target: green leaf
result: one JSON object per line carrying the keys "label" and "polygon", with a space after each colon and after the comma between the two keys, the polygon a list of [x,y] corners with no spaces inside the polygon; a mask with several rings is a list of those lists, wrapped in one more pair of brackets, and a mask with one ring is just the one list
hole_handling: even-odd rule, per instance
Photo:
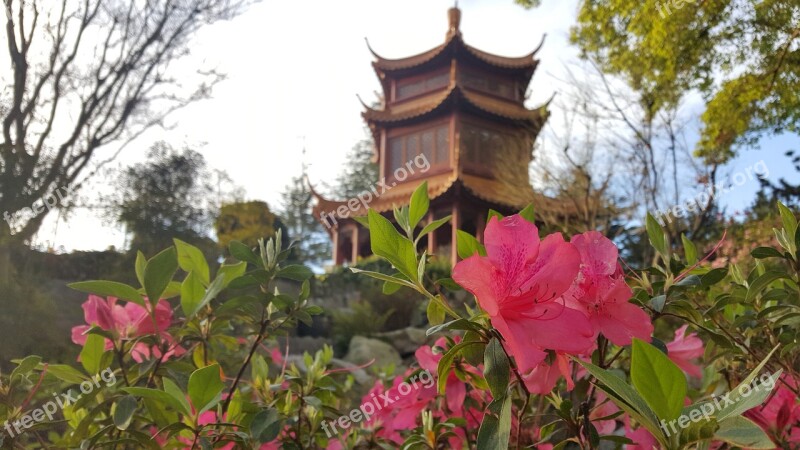
{"label": "green leaf", "polygon": [[511,408],[512,404],[511,400],[507,395],[494,400],[489,406],[490,414],[486,414],[480,427],[477,438],[477,448],[483,450],[507,450],[511,428]]}
{"label": "green leaf", "polygon": [[464,342],[476,342],[478,345],[464,347],[462,354],[465,359],[472,365],[477,367],[485,361],[485,355],[486,345],[482,340],[481,336],[476,332],[470,330],[465,333],[463,339]]}
{"label": "green leaf", "polygon": [[247,267],[247,262],[241,262],[234,264],[223,264],[219,269],[215,278],[219,278],[224,275],[224,280],[222,283],[222,289],[226,288],[231,282],[241,277],[245,274]]}
{"label": "green leaf", "polygon": [[780,346],[776,345],[770,352],[748,376],[743,379],[731,392],[731,397],[735,404],[722,407],[724,408],[715,415],[721,421],[729,417],[745,411],[738,412],[743,406],[747,406],[749,402],[745,402],[742,406],[738,404],[742,397],[740,393],[743,386],[751,384],[764,367],[770,358]]}
{"label": "green leaf", "polygon": [[526,207],[519,212],[519,215],[530,223],[535,224],[535,213],[534,208],[532,204],[528,204]]}
{"label": "green leaf", "polygon": [[73,384],[78,384],[88,379],[86,376],[76,369],[68,365],[58,364],[53,365],[48,365],[47,373],[63,381]]}
{"label": "green leaf", "polygon": [[112,297],[133,302],[141,306],[145,305],[144,300],[136,289],[126,284],[110,281],[104,281],[97,280],[78,282],[68,284],[68,287],[78,291],[89,293],[101,296]]}
{"label": "green leaf", "polygon": [[492,217],[496,217],[498,219],[496,220],[501,220],[505,217],[500,213],[492,209],[489,209],[487,216],[486,222],[487,224],[491,221]]}
{"label": "green leaf", "polygon": [[257,413],[254,418],[250,426],[250,432],[252,437],[261,443],[269,442],[275,439],[278,435],[281,429],[280,417],[277,410],[273,408],[268,408]]}
{"label": "green leaf", "polygon": [[729,270],[726,266],[726,268],[716,268],[701,276],[701,282],[704,287],[709,287],[721,281],[728,275]]}
{"label": "green leaf", "polygon": [[214,364],[194,371],[189,378],[188,389],[189,396],[194,407],[196,416],[198,416],[214,406],[218,403],[224,386],[220,378],[220,368],[218,364]]}
{"label": "green leaf", "polygon": [[411,229],[409,223],[409,209],[406,205],[402,207],[393,209],[393,213],[396,223],[400,226],[402,230],[406,231],[406,233],[410,235]]}
{"label": "green leaf", "polygon": [[168,286],[178,268],[177,254],[174,246],[170,247],[156,255],[147,262],[144,273],[144,288],[151,304],[155,306]]}
{"label": "green leaf", "polygon": [[439,228],[450,220],[452,216],[449,215],[440,219],[434,220],[424,226],[420,233],[416,238],[417,242],[423,237]]}
{"label": "green leaf", "polygon": [[779,279],[791,279],[787,273],[778,271],[767,271],[752,282],[749,287],[744,301],[748,303],[754,300],[756,296],[773,282]]}
{"label": "green leaf", "polygon": [[610,396],[608,397],[622,409],[643,426],[655,437],[664,448],[668,447],[666,439],[662,430],[659,425],[659,421],[655,414],[639,393],[621,379],[609,371],[600,368],[590,363],[574,358],[573,359],[578,363],[584,367],[589,373],[603,384],[598,387]]}
{"label": "green leaf", "polygon": [[691,266],[697,262],[697,253],[696,246],[684,235],[686,234],[681,234],[682,243],[684,248],[684,251],[687,262]]}
{"label": "green leaf", "polygon": [[683,407],[683,403],[687,390],[687,383],[683,372],[661,351],[655,347],[634,337],[632,347],[631,370],[631,377],[633,384],[639,393],[656,414],[657,418],[669,421],[678,418]]}
{"label": "green leaf", "polygon": [[205,293],[206,289],[198,276],[194,272],[190,272],[184,280],[181,286],[181,297],[180,301],[182,310],[187,318],[193,315],[198,309],[198,307]]}
{"label": "green leaf", "polygon": [[171,281],[161,296],[161,299],[170,299],[179,296],[181,293],[181,283],[176,281]]}
{"label": "green leaf", "polygon": [[116,402],[113,419],[115,427],[119,430],[127,430],[130,425],[137,407],[137,401],[135,397],[128,395]]}
{"label": "green leaf", "polygon": [[666,301],[666,295],[661,294],[663,295],[654,296],[650,301],[651,307],[657,312],[661,313],[663,309]]}
{"label": "green leaf", "polygon": [[426,331],[426,335],[430,336],[443,330],[472,330],[474,331],[479,330],[479,327],[466,319],[461,318],[442,324],[434,326],[430,328]]}
{"label": "green leaf", "polygon": [[405,279],[377,272],[363,270],[356,268],[351,267],[350,270],[354,273],[360,273],[373,278],[387,282],[397,284],[404,286],[409,287],[416,290],[416,286]]}
{"label": "green leaf", "polygon": [[[712,417],[708,419],[703,417],[697,421],[691,421],[686,428],[679,428],[679,442],[682,448],[686,448],[688,444],[712,439],[715,433],[719,429],[719,425],[716,419]],[[696,404],[683,410],[682,416],[691,417],[690,414],[692,410],[696,409],[701,412],[700,404]]]}
{"label": "green leaf", "polygon": [[172,407],[174,409],[188,415],[189,411],[183,410],[183,405],[166,392],[156,389],[137,387],[124,387],[120,390],[129,394],[145,399],[151,399]]}
{"label": "green leaf", "polygon": [[426,180],[421,185],[416,188],[410,200],[409,211],[409,226],[411,230],[415,229],[420,220],[427,214],[429,208],[428,185]]}
{"label": "green leaf", "polygon": [[752,257],[756,259],[763,259],[772,257],[776,257],[783,258],[783,254],[775,248],[769,247],[758,247],[751,251]]}
{"label": "green leaf", "polygon": [[476,253],[482,256],[486,256],[486,252],[485,248],[475,237],[468,233],[461,230],[457,230],[457,248],[458,256],[462,259],[468,258]]}
{"label": "green leaf", "polygon": [[382,293],[385,295],[391,295],[398,291],[398,290],[404,286],[401,285],[393,282],[385,281],[382,287]]}
{"label": "green leaf", "polygon": [[719,422],[720,427],[713,437],[717,440],[721,440],[729,443],[735,446],[750,449],[774,449],[775,445],[760,427],[748,419],[740,416],[734,416]]}
{"label": "green leaf", "polygon": [[204,255],[198,248],[178,239],[173,239],[177,251],[178,263],[181,269],[187,273],[194,272],[201,282],[206,286],[210,281],[210,276],[209,267]]}
{"label": "green leaf", "polygon": [[351,218],[363,226],[368,230],[369,228],[369,220],[367,216],[352,216]]}
{"label": "green leaf", "polygon": [[431,325],[439,325],[443,323],[446,315],[446,312],[444,308],[441,304],[439,300],[430,300],[426,309],[426,313],[428,320]]}
{"label": "green leaf", "polygon": [[[749,410],[763,404],[776,385],[778,379],[782,373],[782,369],[769,376],[769,381],[766,383],[763,382],[753,387],[748,384],[739,386],[731,392],[730,398],[734,403],[723,408],[717,415],[719,420],[740,415]],[[747,390],[742,390],[742,386],[747,386]],[[767,384],[772,387],[768,389]]]}
{"label": "green leaf", "polygon": [[277,273],[276,276],[280,278],[284,278],[293,280],[298,281],[303,281],[308,279],[313,276],[313,272],[308,268],[302,265],[290,265],[280,269]]}
{"label": "green leaf", "polygon": [[135,262],[135,272],[138,280],[141,286],[145,285],[144,284],[144,271],[146,266],[147,260],[145,256],[141,251],[137,251],[137,254]]}
{"label": "green leaf", "polygon": [[370,209],[368,213],[370,226],[371,249],[373,253],[384,258],[388,261],[399,271],[410,280],[416,281],[417,271],[416,251],[411,241],[400,235],[396,228],[391,222],[380,214]]}
{"label": "green leaf", "polygon": [[783,225],[783,228],[787,231],[788,236],[793,237],[795,236],[797,229],[797,220],[793,212],[782,203],[778,201],[778,206]]}
{"label": "green leaf", "polygon": [[510,377],[510,362],[501,344],[497,338],[492,338],[488,344],[484,353],[484,375],[493,397],[498,398],[505,396],[508,388]]}
{"label": "green leaf", "polygon": [[13,370],[10,378],[12,379],[17,376],[22,376],[26,375],[36,368],[41,363],[42,359],[41,357],[35,355],[31,355],[24,358],[23,360],[19,361],[18,366]]}
{"label": "green leaf", "polygon": [[646,229],[651,244],[662,256],[666,257],[668,256],[667,247],[667,238],[666,233],[663,228],[653,216],[648,211],[646,218]]}
{"label": "green leaf", "polygon": [[105,367],[101,367],[104,353],[105,353],[105,338],[95,334],[88,334],[86,341],[80,355],[82,364],[84,368],[89,374],[94,375],[100,372]]}
{"label": "green leaf", "polygon": [[[226,281],[226,276],[220,273],[208,287],[202,297],[200,301],[188,306],[192,306],[188,311],[184,310],[187,320],[189,320],[216,297],[223,288]],[[183,298],[182,300],[182,309],[183,307]]]}
{"label": "green leaf", "polygon": [[238,260],[244,262],[248,262],[255,265],[260,267],[262,263],[261,259],[256,255],[250,247],[238,241],[231,241],[229,245],[229,251],[232,256]]}
{"label": "green leaf", "polygon": [[165,392],[176,401],[179,406],[177,409],[187,415],[191,413],[191,408],[185,394],[183,392],[177,384],[171,380],[167,378],[162,378],[164,388],[164,392]]}
{"label": "green leaf", "polygon": [[439,361],[437,369],[438,383],[438,392],[444,394],[448,376],[452,368],[453,361],[463,348],[472,345],[477,345],[480,343],[474,342],[463,342],[463,341],[453,346],[445,353],[444,353]]}

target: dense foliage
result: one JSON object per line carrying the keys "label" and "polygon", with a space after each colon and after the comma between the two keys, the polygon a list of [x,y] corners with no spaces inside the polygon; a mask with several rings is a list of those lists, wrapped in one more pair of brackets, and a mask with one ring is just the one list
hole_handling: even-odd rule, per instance
{"label": "dense foliage", "polygon": [[[4,420],[3,448],[44,446],[92,448],[398,448],[596,448],[600,445],[666,448],[792,448],[800,440],[798,298],[800,232],[794,214],[780,204],[781,227],[774,230],[779,246],[754,248],[752,269],[745,272],[737,265],[713,268],[687,239],[680,250],[670,248],[659,224],[650,216],[647,225],[650,242],[659,254],[657,265],[638,273],[623,270],[614,244],[592,230],[565,240],[560,233],[539,238],[531,207],[510,218],[491,213],[482,241],[460,232],[457,247],[463,260],[453,268],[452,278],[424,279],[430,258],[413,245],[449,219],[422,224],[429,205],[424,183],[414,194],[410,205],[394,212],[400,230],[385,217],[371,210],[367,219],[374,253],[392,264],[394,273],[354,270],[385,282],[385,293],[401,289],[421,295],[427,303],[428,334],[440,336],[434,345],[418,348],[415,365],[395,375],[386,367],[372,386],[358,387],[349,368],[335,368],[330,348],[294,359],[270,342],[323,310],[309,303],[312,271],[286,262],[291,249],[283,249],[281,233],[254,248],[232,240],[229,259],[213,274],[199,249],[180,241],[149,259],[139,252],[134,269],[139,287],[112,281],[78,282],[71,287],[91,294],[83,306],[85,324],[74,327],[71,340],[82,347],[79,365],[49,364],[36,355],[16,361],[16,368],[0,380],[0,420]],[[454,305],[443,291],[464,287],[477,301]],[[278,278],[297,282],[291,293],[275,288]]]}

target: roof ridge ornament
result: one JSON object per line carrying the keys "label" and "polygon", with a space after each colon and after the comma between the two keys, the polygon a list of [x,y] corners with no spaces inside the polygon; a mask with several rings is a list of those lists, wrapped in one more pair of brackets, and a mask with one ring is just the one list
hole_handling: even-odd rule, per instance
{"label": "roof ridge ornament", "polygon": [[460,28],[461,13],[456,0],[455,6],[449,9],[448,10],[448,21],[449,25],[447,35],[448,39],[449,38],[455,35],[461,35]]}

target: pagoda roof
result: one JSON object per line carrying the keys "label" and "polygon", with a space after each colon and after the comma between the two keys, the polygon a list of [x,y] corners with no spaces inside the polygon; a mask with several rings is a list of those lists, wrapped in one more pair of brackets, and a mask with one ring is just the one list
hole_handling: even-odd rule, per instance
{"label": "pagoda roof", "polygon": [[421,67],[436,61],[458,55],[463,55],[477,63],[487,65],[494,69],[519,70],[532,73],[539,61],[534,57],[542,45],[543,41],[531,52],[523,56],[511,57],[492,54],[469,45],[464,41],[460,32],[449,33],[445,42],[436,47],[416,55],[403,58],[392,59],[381,56],[367,43],[369,50],[376,59],[372,64],[378,73],[390,73],[404,71]]}
{"label": "pagoda roof", "polygon": [[[414,191],[422,181],[428,181],[428,195],[432,201],[460,188],[464,189],[476,197],[487,202],[504,206],[511,209],[521,209],[532,203],[537,209],[560,215],[568,215],[574,213],[568,205],[534,191],[529,182],[520,180],[516,181],[491,179],[452,171],[421,179],[416,182],[404,182],[393,187],[369,202],[368,207],[378,212],[387,212],[404,205],[408,205]],[[340,220],[367,215],[367,210],[360,201],[354,209],[347,205],[351,200],[330,200],[312,189],[310,190],[317,201],[312,210],[314,216],[320,221],[323,213],[333,216]],[[346,217],[340,217],[335,211],[344,205],[349,213]]]}
{"label": "pagoda roof", "polygon": [[366,110],[361,114],[368,123],[394,124],[409,121],[449,109],[452,104],[463,103],[477,112],[498,118],[529,123],[539,126],[547,119],[547,103],[535,109],[528,109],[520,103],[499,99],[489,95],[485,95],[462,87],[457,82],[441,93],[424,97],[414,101],[391,105],[383,109],[375,109],[365,105]]}

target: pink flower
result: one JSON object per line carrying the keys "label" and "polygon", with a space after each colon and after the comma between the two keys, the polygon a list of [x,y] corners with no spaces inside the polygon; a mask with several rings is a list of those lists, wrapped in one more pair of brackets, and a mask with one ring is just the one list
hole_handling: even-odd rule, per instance
{"label": "pink flower", "polygon": [[617,262],[618,250],[614,243],[595,230],[572,237],[571,242],[579,251],[581,262],[579,275],[567,296],[569,306],[581,308],[589,317],[595,337],[602,333],[608,340],[617,345],[629,345],[634,337],[650,342],[653,330],[653,326],[647,313],[635,305],[627,302],[632,296],[632,292],[625,282],[621,266]]}
{"label": "pink flower", "polygon": [[[466,383],[460,380],[452,370],[448,375],[445,391],[447,406],[450,412],[458,414],[463,409],[463,405],[467,394]],[[436,341],[433,347],[427,346],[420,347],[415,353],[416,358],[421,368],[433,375],[437,374],[438,368],[438,364],[442,357],[442,353],[433,353],[434,346],[443,349],[447,349],[447,339],[441,338]],[[464,368],[478,376],[483,376],[471,367]],[[454,340],[456,344],[460,342],[461,338],[457,336]]]}
{"label": "pink flower", "polygon": [[634,442],[625,446],[626,450],[657,450],[659,446],[658,442],[648,430],[643,427],[640,427],[633,431],[628,424],[625,428],[625,437]]}
{"label": "pink flower", "polygon": [[794,388],[798,388],[798,382],[784,373],[767,402],[760,406],[747,411],[745,415],[759,425],[772,437],[778,442],[800,443],[800,404],[796,395],[781,382],[786,382]]}
{"label": "pink flower", "polygon": [[619,408],[611,401],[607,397],[603,392],[599,391],[595,395],[596,407],[590,412],[589,416],[598,433],[601,435],[610,435],[616,430],[616,419],[602,419],[618,412]]}
{"label": "pink flower", "polygon": [[[105,299],[91,294],[82,306],[87,325],[76,326],[72,328],[72,340],[75,344],[84,345],[87,338],[86,332],[94,326],[113,333],[115,341],[119,342],[149,335],[158,335],[164,341],[170,344],[168,351],[163,355],[160,349],[155,347],[151,349],[147,344],[140,342],[134,345],[132,352],[132,356],[137,362],[141,362],[152,356],[166,359],[174,355],[178,356],[184,352],[182,348],[176,345],[173,338],[167,331],[172,321],[172,310],[168,302],[160,300],[155,309],[155,324],[149,313],[151,307],[149,302],[145,301],[146,308],[128,301],[124,306],[119,304],[117,298],[111,297]],[[114,342],[106,339],[106,351],[114,348]]]}
{"label": "pink flower", "polygon": [[410,368],[404,375],[395,377],[392,386],[387,389],[380,380],[376,381],[375,385],[362,400],[362,406],[370,403],[374,406],[375,412],[364,424],[376,428],[380,428],[375,434],[380,437],[401,444],[403,439],[399,432],[415,428],[421,413],[437,395],[435,383],[427,387],[416,381],[412,383],[406,383],[404,379],[414,371]]}
{"label": "pink flower", "polygon": [[528,373],[545,359],[547,349],[568,353],[581,353],[592,346],[592,328],[584,313],[566,306],[562,296],[570,287],[578,272],[581,258],[574,246],[566,242],[560,234],[552,234],[540,241],[537,227],[517,214],[500,220],[494,216],[487,225],[484,237],[487,256],[474,255],[458,263],[453,270],[453,279],[476,297],[481,307],[489,314],[492,324],[503,336],[522,373]]}
{"label": "pink flower", "polygon": [[656,439],[647,429],[642,426],[640,426],[635,430],[631,427],[630,418],[626,413],[623,417],[625,436],[633,442],[633,444],[629,444],[625,446],[625,450],[657,450],[661,447]]}
{"label": "pink flower", "polygon": [[531,393],[540,394],[547,394],[552,391],[560,377],[564,376],[567,382],[567,389],[571,391],[574,387],[574,383],[571,377],[569,359],[562,353],[556,353],[552,364],[543,361],[528,373],[522,376],[526,386]]}
{"label": "pink flower", "polygon": [[666,344],[669,359],[689,375],[698,378],[702,378],[702,371],[699,366],[691,363],[690,360],[700,357],[704,354],[704,349],[702,340],[698,338],[696,333],[692,333],[685,335],[688,325],[684,325],[675,331],[674,339],[670,342]]}

